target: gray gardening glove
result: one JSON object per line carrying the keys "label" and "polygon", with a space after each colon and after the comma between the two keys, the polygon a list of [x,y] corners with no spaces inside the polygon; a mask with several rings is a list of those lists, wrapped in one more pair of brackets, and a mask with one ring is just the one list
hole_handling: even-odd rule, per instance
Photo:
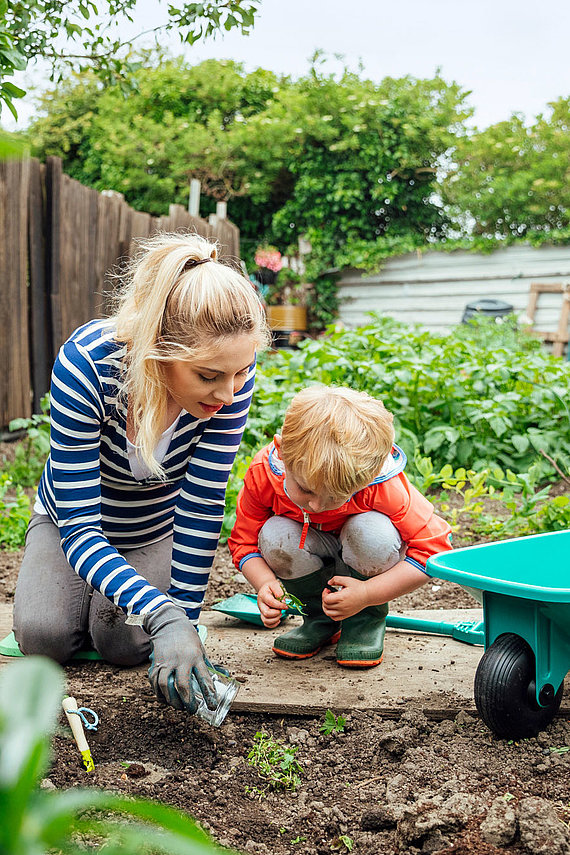
{"label": "gray gardening glove", "polygon": [[182,609],[172,603],[166,603],[143,617],[144,629],[149,633],[152,650],[148,679],[156,696],[162,701],[177,709],[184,709],[192,714],[196,712],[198,704],[192,684],[192,677],[196,680],[209,709],[216,709],[217,701],[214,686],[207,665],[204,648],[197,632]]}

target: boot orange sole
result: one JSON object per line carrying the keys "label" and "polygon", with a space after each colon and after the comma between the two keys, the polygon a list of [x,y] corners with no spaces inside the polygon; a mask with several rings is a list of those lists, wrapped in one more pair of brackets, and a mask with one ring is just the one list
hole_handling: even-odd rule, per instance
{"label": "boot orange sole", "polygon": [[373,660],[337,660],[337,664],[344,667],[367,668],[376,666],[381,663],[383,659],[383,654],[379,659]]}
{"label": "boot orange sole", "polygon": [[275,647],[272,647],[272,651],[277,655],[283,658],[299,660],[310,658],[314,656],[324,647],[330,644],[334,644],[339,640],[341,632],[339,629],[337,632],[316,649],[306,654],[297,654],[284,651]]}

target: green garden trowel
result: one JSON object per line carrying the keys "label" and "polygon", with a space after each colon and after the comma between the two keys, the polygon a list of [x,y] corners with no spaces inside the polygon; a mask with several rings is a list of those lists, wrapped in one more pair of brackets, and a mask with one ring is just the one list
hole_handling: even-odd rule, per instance
{"label": "green garden trowel", "polygon": [[[257,599],[256,595],[238,593],[231,597],[221,601],[211,606],[212,609],[218,611],[246,622],[264,627],[257,603]],[[282,609],[282,619],[292,614],[299,614],[298,608],[292,607]]]}

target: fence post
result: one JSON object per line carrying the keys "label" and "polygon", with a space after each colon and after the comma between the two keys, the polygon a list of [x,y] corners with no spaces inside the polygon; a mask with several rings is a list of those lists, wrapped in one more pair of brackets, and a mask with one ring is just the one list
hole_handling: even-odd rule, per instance
{"label": "fence post", "polygon": [[199,217],[200,198],[201,188],[201,182],[197,179],[191,179],[190,184],[188,211],[192,216]]}

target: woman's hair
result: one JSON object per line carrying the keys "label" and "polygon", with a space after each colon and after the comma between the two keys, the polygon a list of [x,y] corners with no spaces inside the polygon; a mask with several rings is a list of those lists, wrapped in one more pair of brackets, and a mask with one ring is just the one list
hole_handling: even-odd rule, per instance
{"label": "woman's hair", "polygon": [[366,486],[379,473],[391,450],[394,439],[393,416],[380,401],[365,393],[342,387],[311,386],[296,394],[286,411],[282,430],[281,455],[286,468],[295,476],[300,477],[311,491],[337,498],[344,499]]}
{"label": "woman's hair", "polygon": [[127,344],[126,368],[121,391],[127,396],[138,451],[153,474],[163,476],[163,470],[153,456],[165,423],[168,397],[163,372],[164,363],[179,360],[193,361],[224,345],[225,341],[240,335],[250,335],[259,349],[267,346],[269,340],[264,309],[252,285],[241,273],[218,261],[218,245],[194,233],[161,233],[139,243],[141,249],[129,263],[113,317],[117,339]]}

